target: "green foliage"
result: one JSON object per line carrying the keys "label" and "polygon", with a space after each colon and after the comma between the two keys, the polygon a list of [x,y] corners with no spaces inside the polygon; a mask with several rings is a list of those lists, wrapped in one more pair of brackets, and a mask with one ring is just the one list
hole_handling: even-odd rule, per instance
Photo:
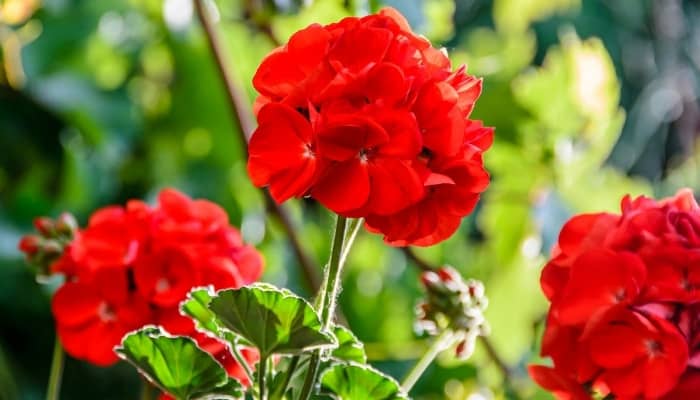
{"label": "green foliage", "polygon": [[[371,0],[260,1],[214,0],[220,17],[218,24],[231,70],[252,104],[255,96],[250,80],[259,62],[276,44],[260,26],[269,23],[273,36],[282,43],[296,30],[315,22],[326,23],[387,4],[399,8],[417,30],[448,49],[454,65],[467,62],[470,72],[484,78],[484,90],[472,116],[496,128],[496,143],[484,157],[493,180],[474,214],[453,238],[438,246],[416,250],[434,265],[450,264],[485,283],[491,302],[487,313],[494,346],[518,373],[539,353],[532,322],[541,320],[547,307],[539,286],[539,271],[563,222],[575,212],[617,209],[620,197],[625,193],[667,195],[686,185],[700,190],[700,155],[693,143],[692,100],[677,108],[674,97],[697,98],[697,88],[676,83],[699,78],[692,59],[700,9],[690,0],[680,1],[686,13],[675,24],[681,37],[670,39],[653,27],[665,2],[614,2],[602,0],[387,1]],[[6,317],[0,323],[0,344],[5,352],[0,368],[0,397],[42,399],[53,335],[49,290],[38,288],[13,246],[19,236],[31,230],[31,218],[71,210],[84,222],[96,207],[136,198],[151,200],[160,187],[169,186],[222,204],[247,241],[264,252],[267,263],[264,280],[311,298],[281,228],[268,218],[261,195],[250,183],[221,82],[196,19],[176,0],[103,0],[98,2],[45,0],[41,8],[19,25],[1,24],[3,40],[0,73],[0,232],[0,305]],[[391,376],[402,376],[426,345],[412,333],[413,309],[420,292],[414,263],[373,235],[362,232],[350,256],[339,301],[348,324],[363,343],[371,364]],[[445,355],[411,393],[418,400],[461,400],[483,391],[505,399],[502,376],[480,347],[467,365]],[[70,359],[62,394],[64,398],[118,400],[137,397],[139,382],[131,367],[93,368]],[[305,248],[320,264],[327,254],[330,218],[311,201],[294,201],[287,204]],[[209,292],[194,293],[185,309],[202,329],[231,342],[242,338],[219,325],[207,308]],[[25,86],[7,86],[6,64],[24,68]],[[523,378],[513,398],[548,399]],[[353,344],[342,357],[359,361],[359,350]],[[292,357],[282,357],[274,372],[280,377]],[[20,48],[10,49],[4,38],[20,39]],[[339,342],[336,354],[344,348],[342,333],[335,332]],[[295,377],[305,370],[302,356]],[[11,49],[21,60],[6,56]]]}
{"label": "green foliage", "polygon": [[339,360],[355,362],[363,365],[367,360],[363,343],[348,329],[340,325],[336,325],[333,332],[339,347],[334,348],[331,353],[331,357]]}
{"label": "green foliage", "polygon": [[350,363],[351,364],[336,364],[324,371],[320,379],[322,390],[338,400],[406,400],[407,398],[401,391],[399,384],[390,377],[368,366]]}
{"label": "green foliage", "polygon": [[201,288],[199,289],[194,289],[189,292],[186,300],[181,303],[180,307],[183,313],[193,319],[198,329],[203,330],[218,336],[220,335],[220,330],[216,320],[216,315],[208,308],[214,294],[213,291],[207,288]]}
{"label": "green foliage", "polygon": [[554,13],[570,11],[575,9],[580,6],[581,0],[494,0],[494,19],[498,28],[505,31],[518,32],[525,31],[531,23],[549,16]]}
{"label": "green foliage", "polygon": [[259,283],[239,288],[219,291],[210,301],[209,307],[224,327],[239,335],[256,347],[260,352],[262,360],[273,354],[298,354],[312,349],[330,347],[336,344],[332,335],[323,332],[320,319],[310,304],[300,297],[285,289],[280,289],[268,284]]}
{"label": "green foliage", "polygon": [[115,350],[120,357],[133,365],[151,382],[162,390],[172,395],[179,400],[204,399],[216,394],[216,398],[223,399],[227,398],[234,399],[241,396],[241,388],[237,381],[230,379],[222,366],[208,353],[200,349],[190,337],[171,337],[158,328],[147,327],[129,334],[123,339],[121,347]]}

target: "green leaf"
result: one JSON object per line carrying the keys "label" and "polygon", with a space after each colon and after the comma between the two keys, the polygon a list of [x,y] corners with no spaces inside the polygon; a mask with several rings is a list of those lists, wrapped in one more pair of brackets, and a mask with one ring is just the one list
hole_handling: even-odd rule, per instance
{"label": "green leaf", "polygon": [[189,293],[185,301],[180,304],[180,308],[182,312],[194,320],[196,329],[201,332],[208,333],[224,341],[228,342],[233,346],[252,346],[247,341],[227,329],[222,329],[222,323],[218,321],[216,315],[208,308],[212,298],[216,296],[212,287],[195,288]]}
{"label": "green leaf", "polygon": [[365,352],[364,346],[350,330],[337,324],[334,328],[334,334],[338,343],[338,347],[333,350],[331,356],[336,359],[344,361],[350,361],[362,364],[365,364],[367,358]]}
{"label": "green leaf", "polygon": [[300,297],[284,289],[280,289],[268,284],[258,283],[236,289],[221,290],[211,300],[209,307],[224,327],[241,336],[258,349],[263,359],[275,353],[297,354],[310,349],[334,346],[335,342],[333,337],[323,331],[320,319],[310,304]]}
{"label": "green leaf", "polygon": [[409,399],[406,395],[402,393],[399,384],[392,378],[368,366],[349,363],[347,364],[337,364],[325,370],[320,379],[322,390],[327,393],[332,397],[339,400],[382,400]]}
{"label": "green leaf", "polygon": [[228,378],[226,371],[210,354],[199,348],[191,338],[180,336],[170,336],[159,328],[151,327],[146,327],[129,334],[123,339],[121,346],[115,350],[119,357],[130,363],[135,367],[151,382],[162,390],[170,394],[179,400],[214,398],[220,399],[241,397],[242,393],[240,384],[234,380]]}
{"label": "green leaf", "polygon": [[189,292],[186,300],[181,303],[180,307],[182,312],[192,318],[195,322],[197,329],[209,332],[219,337],[220,328],[216,321],[216,316],[208,307],[214,294],[212,288],[198,288]]}

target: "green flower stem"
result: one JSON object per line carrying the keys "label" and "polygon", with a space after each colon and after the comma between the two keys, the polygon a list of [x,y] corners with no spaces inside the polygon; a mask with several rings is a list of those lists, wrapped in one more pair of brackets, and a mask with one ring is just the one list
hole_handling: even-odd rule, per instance
{"label": "green flower stem", "polygon": [[238,347],[238,341],[233,342],[235,343],[231,343],[231,349],[235,359],[242,367],[245,373],[248,380],[251,384],[254,382],[254,376],[250,366],[241,353]]}
{"label": "green flower stem", "polygon": [[[332,324],[339,287],[340,279],[343,265],[349,251],[351,245],[357,233],[358,227],[362,225],[360,221],[352,221],[348,230],[347,218],[338,215],[331,250],[331,254],[329,262],[324,272],[324,283],[317,297],[317,309],[321,316],[321,320],[324,330],[329,330]],[[300,396],[299,400],[307,400],[310,396],[317,378],[322,353],[321,350],[316,350],[312,355]]]}
{"label": "green flower stem", "polygon": [[267,400],[266,387],[266,378],[267,358],[261,357],[258,364],[257,379],[258,377],[258,386],[259,400]]}
{"label": "green flower stem", "polygon": [[140,399],[143,400],[153,400],[153,389],[151,384],[145,379],[143,379],[142,384]]}
{"label": "green flower stem", "polygon": [[322,324],[324,329],[328,329],[332,321],[339,284],[342,267],[340,262],[346,234],[347,218],[338,215],[333,241],[331,247],[331,254],[328,266],[325,272],[325,285],[319,294],[320,300],[319,308]]}
{"label": "green flower stem", "polygon": [[340,266],[344,265],[356,237],[362,227],[364,223],[364,218],[358,218],[350,221],[347,228],[347,232],[344,239],[345,246],[343,247],[340,259]]}
{"label": "green flower stem", "polygon": [[406,393],[409,392],[438,354],[451,345],[454,339],[454,334],[451,330],[447,329],[442,332],[423,355],[417,362],[404,379],[401,385],[402,390]]}
{"label": "green flower stem", "polygon": [[300,359],[300,355],[296,355],[291,358],[290,364],[286,372],[285,379],[281,387],[280,394],[282,395],[286,392],[290,382],[297,367]]}
{"label": "green flower stem", "polygon": [[46,400],[58,400],[60,397],[60,390],[63,372],[64,362],[65,355],[59,340],[58,336],[56,336],[51,367],[46,397]]}

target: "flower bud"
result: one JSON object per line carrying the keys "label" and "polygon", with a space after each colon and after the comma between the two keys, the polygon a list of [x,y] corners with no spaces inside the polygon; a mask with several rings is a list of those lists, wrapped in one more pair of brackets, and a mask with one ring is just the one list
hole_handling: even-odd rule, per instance
{"label": "flower bud", "polygon": [[66,249],[74,239],[75,236],[78,231],[78,224],[74,217],[68,213],[62,213],[56,220],[46,217],[38,217],[33,222],[35,228],[38,234],[34,234],[23,236],[18,244],[19,250],[23,252],[26,256],[27,263],[34,268],[39,277],[49,275],[55,262],[60,259]]}
{"label": "flower bud", "polygon": [[35,228],[39,233],[41,235],[45,237],[49,237],[53,234],[54,230],[54,224],[53,220],[47,217],[36,217],[33,222]]}
{"label": "flower bud", "polygon": [[452,330],[456,336],[457,346],[455,350],[458,357],[467,358],[473,353],[477,336],[487,334],[489,330],[483,313],[488,303],[482,282],[470,279],[466,282],[455,269],[447,265],[434,271],[429,271],[422,274],[421,279],[426,291],[426,299],[418,304],[416,308],[416,331],[437,336],[442,330]]}
{"label": "flower bud", "polygon": [[60,234],[72,237],[77,230],[78,226],[77,222],[74,216],[70,213],[64,212],[58,218],[54,226],[57,233]]}
{"label": "flower bud", "polygon": [[28,257],[32,256],[38,252],[41,244],[42,239],[36,235],[27,235],[22,237],[18,245],[18,249],[22,252]]}
{"label": "flower bud", "polygon": [[432,286],[434,286],[440,282],[440,276],[434,272],[432,271],[427,271],[421,274],[421,280],[423,285],[427,287]]}

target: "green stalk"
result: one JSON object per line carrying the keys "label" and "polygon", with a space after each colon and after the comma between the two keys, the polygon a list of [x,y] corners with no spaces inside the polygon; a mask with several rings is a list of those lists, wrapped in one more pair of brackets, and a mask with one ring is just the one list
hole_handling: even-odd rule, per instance
{"label": "green stalk", "polygon": [[253,384],[254,380],[254,376],[252,371],[248,363],[243,356],[238,348],[238,342],[237,340],[231,343],[231,347],[232,353],[237,362],[241,365],[251,385]]}
{"label": "green stalk", "polygon": [[350,221],[347,227],[347,231],[344,240],[345,245],[344,246],[341,253],[340,264],[341,266],[344,265],[356,237],[362,227],[364,223],[364,218],[358,218]]}
{"label": "green stalk", "polygon": [[454,335],[452,331],[446,328],[437,338],[409,372],[402,382],[401,387],[404,392],[408,393],[419,379],[438,354],[451,345],[454,339]]}
{"label": "green stalk", "polygon": [[[324,285],[322,286],[317,298],[317,309],[320,313],[323,329],[327,331],[331,326],[335,309],[343,263],[348,250],[354,235],[351,233],[346,232],[347,222],[347,218],[338,215],[331,249],[331,253],[329,262],[324,272]],[[321,350],[316,350],[312,355],[303,386],[299,398],[301,400],[308,400],[310,396],[317,378],[322,353]],[[347,244],[348,249],[344,252],[346,236],[349,240]]]}
{"label": "green stalk", "polygon": [[272,396],[274,398],[283,398],[284,394],[286,393],[295,371],[299,363],[300,359],[300,355],[296,355],[291,358],[290,363],[285,373],[285,377],[283,382],[281,386],[279,386]]}
{"label": "green stalk", "polygon": [[258,380],[259,400],[267,400],[267,395],[265,391],[266,387],[265,386],[267,362],[267,358],[261,357],[258,366],[257,376]]}
{"label": "green stalk", "polygon": [[55,342],[51,367],[46,398],[46,400],[58,400],[60,397],[60,390],[63,372],[64,362],[64,353],[58,337],[57,335]]}
{"label": "green stalk", "polygon": [[143,400],[153,400],[153,389],[150,383],[145,379],[143,379],[140,399]]}

